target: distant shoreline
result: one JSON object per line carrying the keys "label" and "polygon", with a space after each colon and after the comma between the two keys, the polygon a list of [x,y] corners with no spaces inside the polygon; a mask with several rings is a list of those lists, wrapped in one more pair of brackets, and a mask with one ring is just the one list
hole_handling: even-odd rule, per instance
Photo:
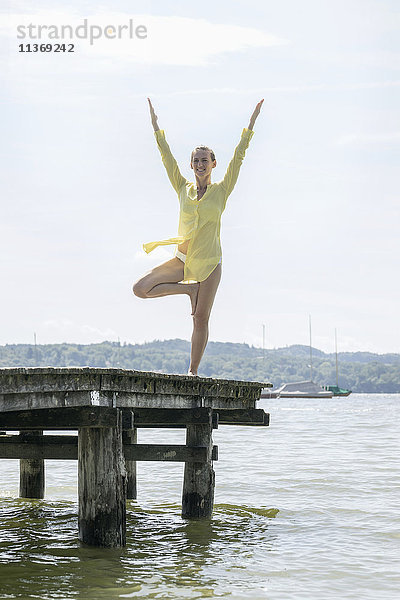
{"label": "distant shoreline", "polygon": [[[115,367],[169,373],[186,373],[189,361],[190,342],[182,339],[158,341],[139,344],[131,344],[109,341],[90,344],[59,343],[53,344],[11,344],[0,345],[0,367],[69,366]],[[297,345],[274,349],[263,349],[245,344],[225,342],[209,342],[201,366],[200,375],[209,377],[250,380],[269,381],[277,387],[285,383],[310,379],[309,358],[309,346]],[[339,366],[339,385],[356,393],[368,393],[393,394],[400,393],[400,354],[377,354],[366,352],[339,352],[338,356]],[[336,383],[335,356],[313,347],[313,381],[322,385],[331,385]]]}

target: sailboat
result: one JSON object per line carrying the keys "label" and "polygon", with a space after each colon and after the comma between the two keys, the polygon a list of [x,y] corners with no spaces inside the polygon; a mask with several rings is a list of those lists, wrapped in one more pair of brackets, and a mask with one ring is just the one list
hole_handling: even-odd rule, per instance
{"label": "sailboat", "polygon": [[264,398],[272,397],[285,398],[332,398],[333,394],[333,391],[326,389],[313,381],[312,347],[311,328],[311,315],[309,316],[310,354],[310,380],[284,384],[279,388],[270,390],[266,389],[262,391],[261,397]]}
{"label": "sailboat", "polygon": [[[333,392],[325,389],[318,384],[312,381],[300,381],[302,382],[287,383],[275,390],[271,390],[271,393],[275,393],[277,398],[332,398]],[[267,397],[262,395],[261,395],[261,397]]]}
{"label": "sailboat", "polygon": [[325,390],[333,392],[333,396],[341,396],[345,397],[350,395],[351,394],[351,390],[349,390],[339,387],[338,382],[338,364],[337,341],[337,331],[335,327],[335,344],[336,366],[336,385],[327,385],[323,386]]}
{"label": "sailboat", "polygon": [[333,396],[333,392],[324,388],[313,381],[312,345],[311,328],[311,315],[309,315],[310,357],[310,380],[292,383],[287,383],[277,390],[278,397],[283,398],[289,398],[293,397],[300,398],[330,398]]}

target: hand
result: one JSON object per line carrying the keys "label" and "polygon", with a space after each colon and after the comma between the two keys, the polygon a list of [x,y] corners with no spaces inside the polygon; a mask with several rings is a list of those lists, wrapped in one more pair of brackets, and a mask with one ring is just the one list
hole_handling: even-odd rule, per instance
{"label": "hand", "polygon": [[261,107],[264,101],[264,99],[263,99],[259,102],[258,102],[256,106],[250,119],[250,121],[248,129],[252,130],[256,119],[260,113]]}
{"label": "hand", "polygon": [[155,131],[159,130],[158,121],[157,123],[158,118],[157,115],[156,115],[152,104],[150,98],[147,98],[149,104],[151,120],[154,130]]}

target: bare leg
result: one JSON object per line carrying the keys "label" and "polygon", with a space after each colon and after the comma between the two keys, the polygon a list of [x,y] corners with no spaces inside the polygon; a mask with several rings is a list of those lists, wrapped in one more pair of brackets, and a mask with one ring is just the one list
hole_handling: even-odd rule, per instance
{"label": "bare leg", "polygon": [[136,296],[143,298],[154,298],[177,294],[186,294],[190,297],[192,308],[192,314],[194,313],[196,306],[199,287],[199,283],[187,284],[178,283],[182,281],[184,274],[184,264],[176,257],[154,268],[134,284],[133,291]]}
{"label": "bare leg", "polygon": [[162,296],[178,294],[186,294],[190,296],[192,308],[192,315],[194,314],[196,307],[199,288],[199,283],[184,284],[182,283],[162,283],[155,285],[152,289],[148,291],[146,297],[149,298],[162,297]]}
{"label": "bare leg", "polygon": [[201,282],[198,293],[196,310],[193,316],[194,325],[191,342],[191,359],[188,374],[193,375],[197,375],[198,368],[205,349],[207,344],[209,331],[208,324],[211,311],[215,296],[221,277],[222,269],[220,263],[205,281]]}

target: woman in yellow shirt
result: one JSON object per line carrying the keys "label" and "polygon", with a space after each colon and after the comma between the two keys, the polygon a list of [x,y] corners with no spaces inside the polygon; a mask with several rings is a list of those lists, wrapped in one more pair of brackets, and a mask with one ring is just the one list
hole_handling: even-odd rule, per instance
{"label": "woman in yellow shirt", "polygon": [[197,375],[199,365],[208,341],[208,323],[215,296],[221,277],[221,267],[222,255],[220,239],[220,228],[221,216],[225,208],[227,199],[234,188],[245,153],[253,134],[254,123],[260,112],[263,100],[258,103],[251,117],[248,128],[244,128],[239,142],[222,181],[212,184],[211,179],[212,170],[216,165],[215,155],[211,149],[205,146],[198,146],[192,152],[190,165],[195,175],[196,185],[185,179],[182,175],[165,138],[165,132],[159,129],[157,116],[150,100],[148,99],[152,124],[160,153],[170,181],[179,197],[180,208],[178,236],[144,244],[144,250],[149,253],[158,246],[173,244],[177,245],[175,257],[151,270],[134,284],[133,291],[136,296],[143,298],[152,298],[175,294],[189,294],[191,301],[193,322],[193,332],[191,342],[191,358],[188,375]]}

